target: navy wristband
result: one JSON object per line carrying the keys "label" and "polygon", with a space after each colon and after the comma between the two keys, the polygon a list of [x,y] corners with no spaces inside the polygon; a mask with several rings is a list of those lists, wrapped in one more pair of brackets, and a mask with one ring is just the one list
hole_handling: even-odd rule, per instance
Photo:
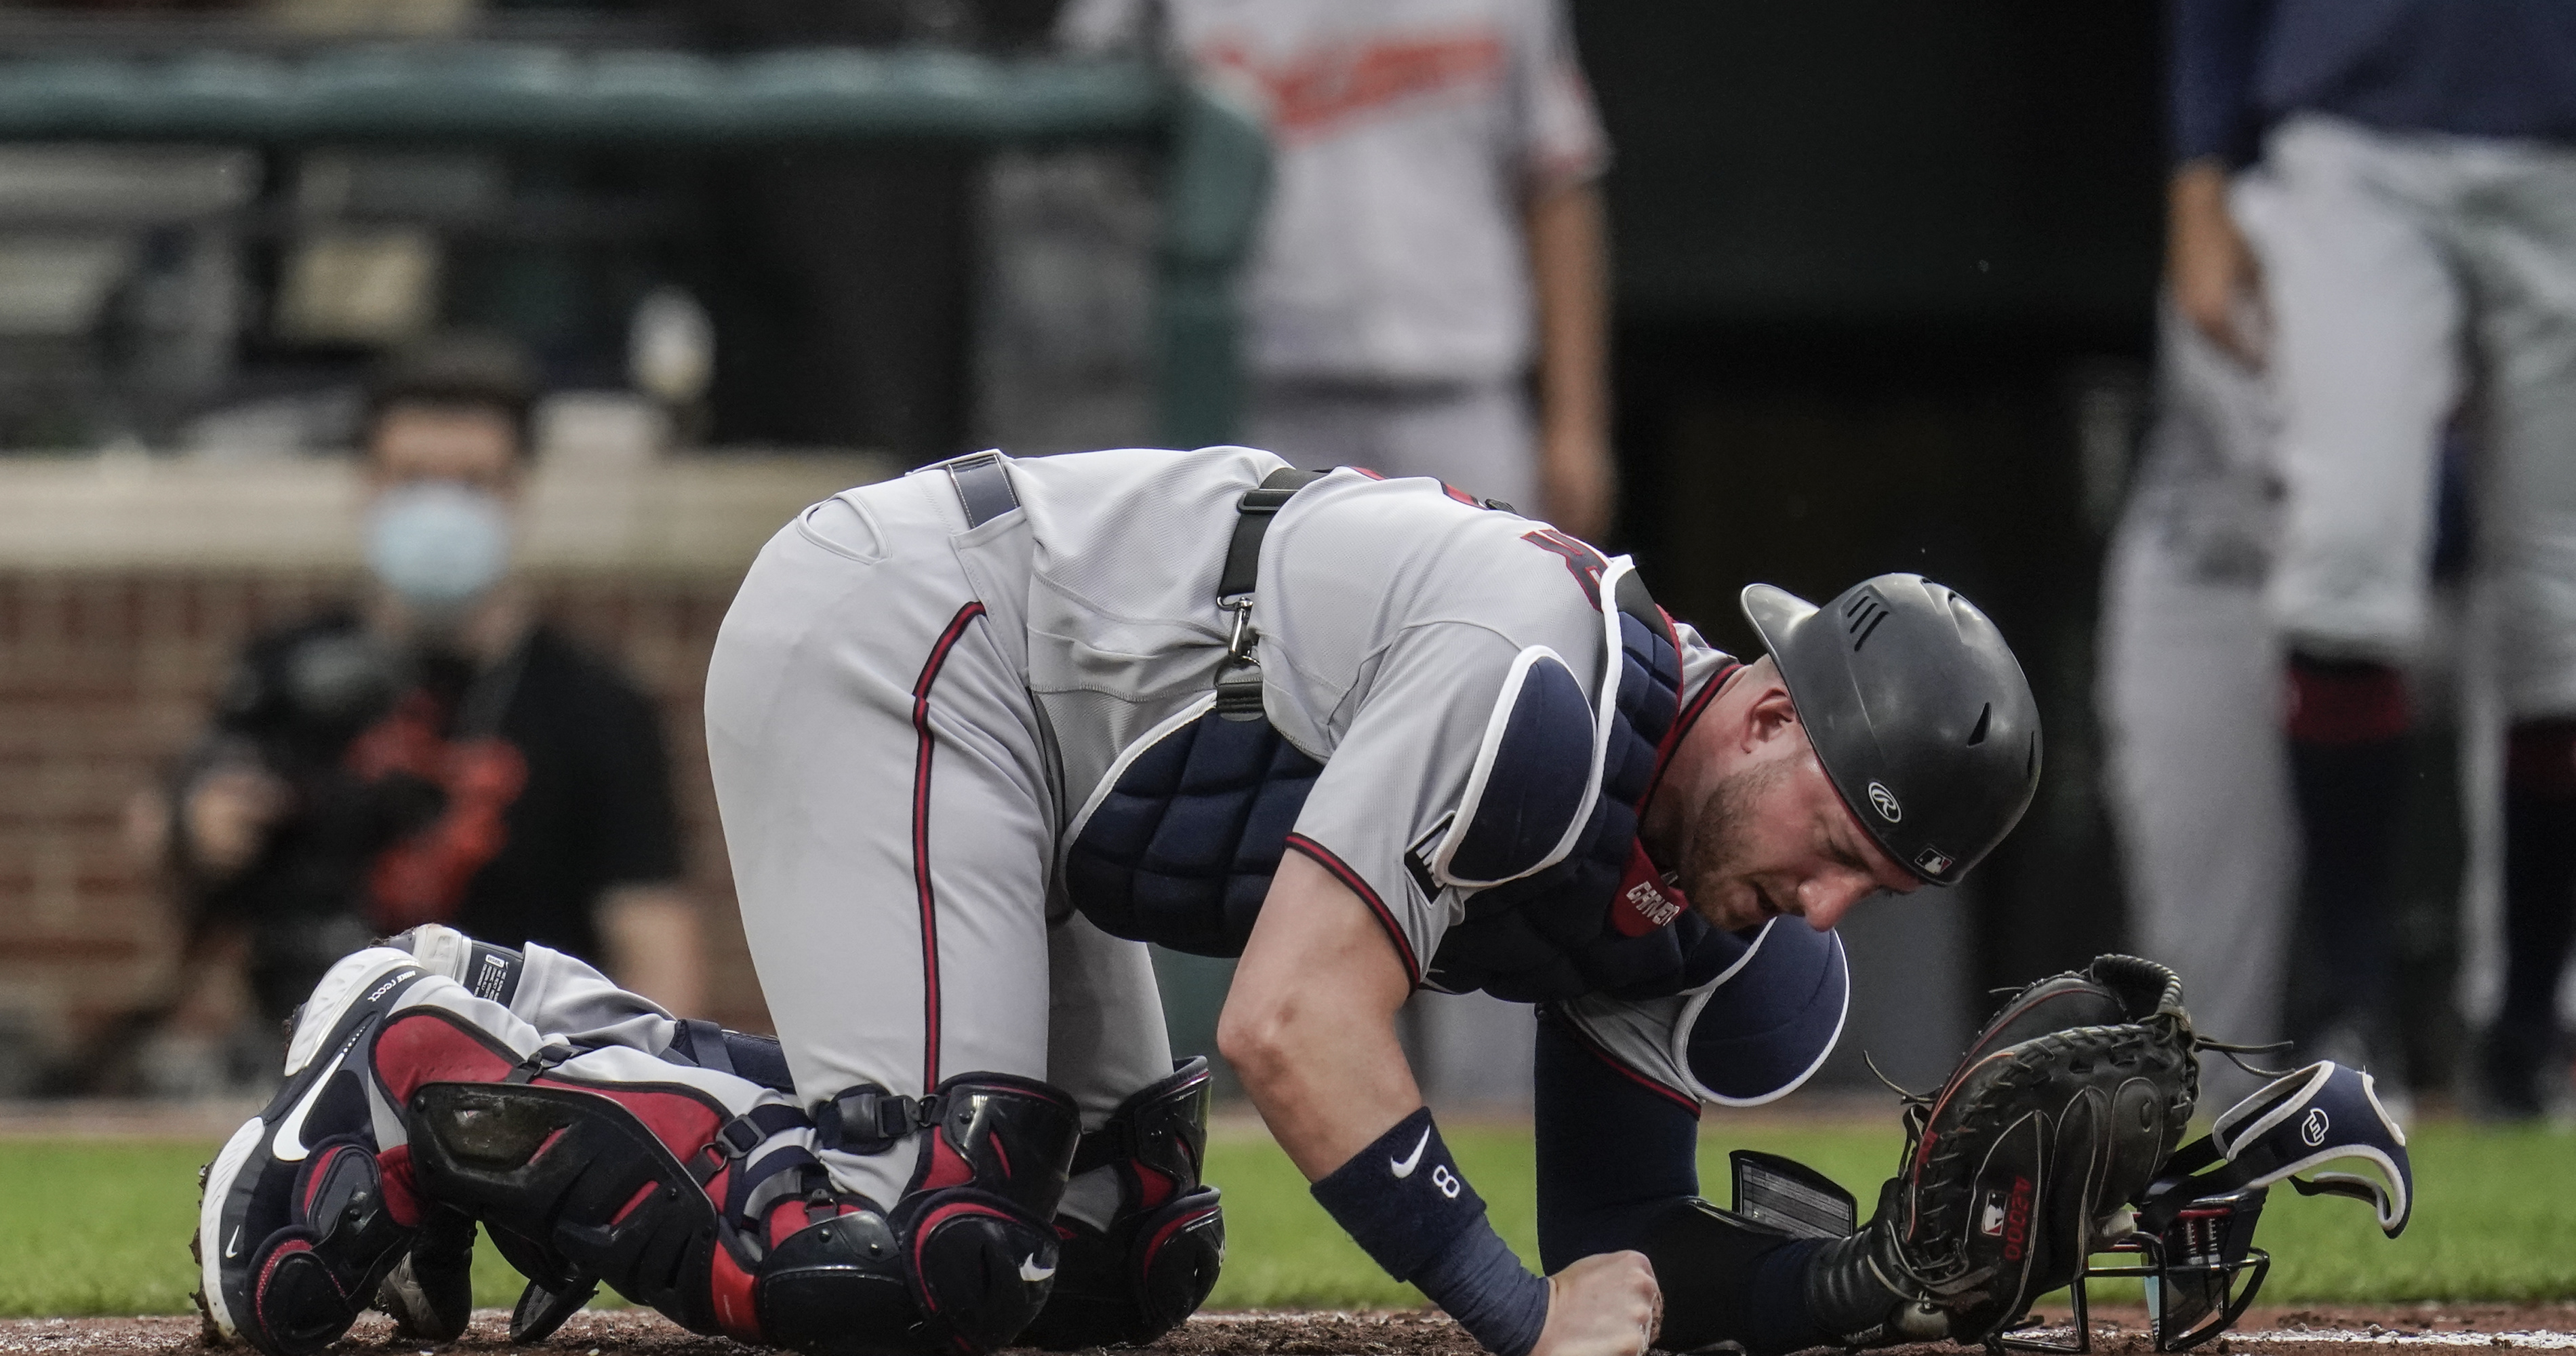
{"label": "navy wristband", "polygon": [[1414,1283],[1488,1350],[1502,1356],[1525,1356],[1535,1347],[1545,1323],[1551,1295],[1546,1281],[1531,1273],[1491,1227],[1481,1219],[1454,1239],[1451,1246],[1414,1278]]}
{"label": "navy wristband", "polygon": [[1548,1307],[1546,1283],[1526,1270],[1485,1220],[1485,1203],[1460,1175],[1426,1108],[1416,1111],[1311,1188],[1314,1196],[1367,1253],[1398,1280],[1414,1283],[1489,1349],[1503,1356],[1524,1356],[1536,1343]]}

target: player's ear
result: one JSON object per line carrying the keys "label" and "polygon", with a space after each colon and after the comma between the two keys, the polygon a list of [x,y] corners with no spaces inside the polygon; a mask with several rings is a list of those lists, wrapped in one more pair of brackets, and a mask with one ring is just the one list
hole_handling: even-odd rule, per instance
{"label": "player's ear", "polygon": [[1794,703],[1784,685],[1775,674],[1764,688],[1754,695],[1746,710],[1743,734],[1748,752],[1785,737],[1803,737]]}

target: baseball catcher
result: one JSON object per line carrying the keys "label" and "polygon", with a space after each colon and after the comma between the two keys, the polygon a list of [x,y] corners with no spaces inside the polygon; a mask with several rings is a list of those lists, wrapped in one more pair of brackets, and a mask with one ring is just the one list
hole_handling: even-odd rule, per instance
{"label": "baseball catcher", "polygon": [[[1834,1184],[1791,1160],[1745,1151],[1734,1155],[1735,1209],[1693,1198],[1672,1205],[1646,1228],[1644,1245],[1666,1289],[1665,1345],[1682,1351],[1730,1340],[1755,1351],[1945,1339],[2042,1350],[2089,1350],[2083,1279],[2096,1274],[2146,1277],[2157,1350],[2188,1348],[2226,1329],[2253,1299],[2268,1259],[2250,1245],[2266,1187],[2287,1177],[2299,1191],[2356,1195],[2374,1202],[2382,1228],[2393,1238],[2406,1224],[2412,1181],[2401,1132],[2380,1106],[2368,1076],[2325,1062],[2282,1077],[2218,1118],[2211,1136],[2177,1152],[2197,1096],[2197,1050],[2237,1051],[2194,1035],[2175,974],[2147,960],[2105,954],[2084,970],[2034,982],[2001,1008],[1936,1093],[1907,1096],[1905,1154],[1868,1224],[1856,1228],[1853,1201]],[[2073,1286],[2075,1346],[2059,1348],[2012,1336],[2040,1296]],[[2345,1172],[2291,1176],[2346,1157],[2376,1166],[2385,1183]],[[1796,1280],[1789,1295],[1757,1295],[1742,1283],[1754,1275]],[[2135,1254],[2137,1263],[2095,1268],[2090,1259],[2101,1253]]]}
{"label": "baseball catcher", "polygon": [[[2016,1315],[2017,1294],[2081,1260],[2082,1234],[2021,1243],[2019,1280],[1886,1227],[1837,1249],[1759,1228],[1651,1263],[1668,1207],[1693,1196],[1699,1109],[1766,1102],[1799,1087],[1839,1037],[1849,983],[1835,923],[1868,896],[1957,883],[2010,831],[2033,796],[2041,758],[2037,703],[1998,628],[1959,593],[1910,573],[1866,579],[1820,607],[1764,584],[1741,599],[1770,653],[1740,662],[1661,610],[1631,562],[1438,480],[1298,470],[1254,448],[964,457],[816,503],[780,530],[748,573],[719,634],[706,685],[710,764],[746,930],[777,1041],[682,1022],[558,953],[422,930],[340,962],[301,1010],[280,1095],[209,1168],[199,1237],[208,1317],[273,1356],[314,1356],[377,1303],[419,1336],[454,1335],[472,1236],[486,1229],[532,1282],[514,1327],[539,1334],[603,1284],[698,1330],[830,1356],[973,1356],[1022,1341],[1066,1348],[1148,1340],[1183,1320],[1214,1286],[1224,1251],[1220,1198],[1202,1176],[1205,1067],[1172,1059],[1146,944],[1239,959],[1217,1040],[1273,1135],[1357,1245],[1500,1356],[1640,1356],[1672,1303],[1675,1339],[1792,1346],[1903,1327],[1922,1303],[1992,1328]],[[1987,1176],[1941,1138],[2046,1084],[2064,1096],[1991,1136],[2032,1181],[2024,1218],[2131,1195],[2160,1164],[2189,1105],[2187,1023],[2146,968],[2109,966],[1986,1038],[2007,1055],[2040,1026],[2126,1029],[1974,1076],[1924,1114],[1919,1182],[1882,1216],[1948,1229]],[[1419,988],[1536,1004],[1542,1276],[1506,1247],[1420,1096],[1395,1028]],[[2139,1087],[2079,1088],[2110,1057],[2133,1062]],[[1815,1271],[1824,1307],[1778,1311],[1750,1297],[1802,1294]],[[2153,1134],[2113,1151],[2106,1126],[2152,1112]]]}

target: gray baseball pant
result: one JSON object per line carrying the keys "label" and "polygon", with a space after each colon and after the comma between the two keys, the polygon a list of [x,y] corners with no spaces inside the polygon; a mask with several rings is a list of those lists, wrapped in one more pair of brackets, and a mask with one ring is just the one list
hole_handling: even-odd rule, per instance
{"label": "gray baseball pant", "polygon": [[[1071,1093],[1092,1129],[1130,1094],[1173,1071],[1154,977],[1145,946],[1109,937],[1076,916],[1050,922],[1046,912],[1064,798],[1028,681],[1023,577],[976,577],[1007,571],[1008,545],[986,551],[1018,526],[1014,514],[972,530],[947,475],[936,468],[825,499],[782,528],[757,557],[720,629],[705,689],[709,758],[746,936],[799,1098],[809,1110],[862,1083],[918,1098],[948,1076],[979,1070],[1044,1079]],[[891,1207],[913,1170],[914,1141],[879,1155],[820,1152],[837,1186]],[[1063,1209],[1092,1224],[1105,1224],[1115,1193],[1104,1169],[1075,1180]]]}

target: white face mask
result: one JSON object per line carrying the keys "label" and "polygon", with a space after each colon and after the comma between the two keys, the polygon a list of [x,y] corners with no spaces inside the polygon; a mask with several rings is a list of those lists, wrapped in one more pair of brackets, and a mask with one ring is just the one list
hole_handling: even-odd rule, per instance
{"label": "white face mask", "polygon": [[428,480],[398,486],[382,493],[371,508],[366,526],[366,560],[379,580],[413,606],[431,610],[452,610],[481,596],[507,572],[511,542],[510,515],[501,501],[487,492],[451,481]]}

